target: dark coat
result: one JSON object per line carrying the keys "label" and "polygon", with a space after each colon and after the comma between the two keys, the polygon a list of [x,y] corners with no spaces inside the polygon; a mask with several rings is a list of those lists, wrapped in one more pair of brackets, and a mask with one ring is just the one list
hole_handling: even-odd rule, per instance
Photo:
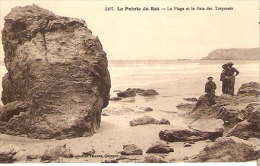
{"label": "dark coat", "polygon": [[234,76],[234,74],[235,72],[237,76],[239,73],[240,72],[236,69],[232,67],[230,68],[228,68],[226,73],[228,77],[233,76]]}
{"label": "dark coat", "polygon": [[217,88],[215,83],[212,81],[208,81],[205,85],[205,93],[211,93],[213,89],[214,90]]}

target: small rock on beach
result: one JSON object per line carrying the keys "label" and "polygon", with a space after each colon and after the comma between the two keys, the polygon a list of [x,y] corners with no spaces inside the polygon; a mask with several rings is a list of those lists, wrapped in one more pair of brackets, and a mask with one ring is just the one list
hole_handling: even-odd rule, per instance
{"label": "small rock on beach", "polygon": [[137,146],[134,144],[129,144],[127,145],[123,145],[123,152],[122,150],[121,155],[142,155],[143,153],[142,149],[141,149]]}
{"label": "small rock on beach", "polygon": [[130,124],[130,126],[144,125],[149,124],[164,124],[169,125],[170,123],[169,121],[163,118],[159,121],[149,116],[143,116],[143,117],[135,119],[129,122]]}
{"label": "small rock on beach", "polygon": [[156,144],[158,145],[154,145],[149,148],[146,152],[147,153],[167,153],[174,152],[174,149],[167,145],[161,144]]}

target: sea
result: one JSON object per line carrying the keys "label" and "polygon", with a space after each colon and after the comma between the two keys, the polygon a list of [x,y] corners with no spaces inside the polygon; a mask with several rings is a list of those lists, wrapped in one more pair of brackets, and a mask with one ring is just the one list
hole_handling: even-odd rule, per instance
{"label": "sea", "polygon": [[[131,103],[140,107],[152,107],[153,109],[164,110],[175,110],[177,104],[187,102],[182,98],[189,98],[193,97],[197,98],[204,94],[205,83],[210,75],[217,86],[216,95],[221,95],[222,82],[220,80],[220,74],[222,71],[222,65],[228,62],[228,60],[108,60],[108,68],[110,73],[111,83],[111,87],[110,96],[113,97],[117,96],[117,91],[123,91],[129,88],[155,89],[160,95],[149,97],[138,96],[133,98],[125,99],[120,103]],[[259,60],[253,61],[233,60],[234,66],[240,73],[236,78],[235,89],[235,94],[242,84],[250,82],[259,82]],[[2,78],[6,72],[4,64],[0,64],[0,81],[2,84]],[[1,85],[0,90],[2,92],[2,87]]]}

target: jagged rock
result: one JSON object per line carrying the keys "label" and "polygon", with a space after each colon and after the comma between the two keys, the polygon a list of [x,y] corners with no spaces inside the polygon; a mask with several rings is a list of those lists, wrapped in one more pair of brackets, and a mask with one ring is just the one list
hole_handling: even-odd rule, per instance
{"label": "jagged rock", "polygon": [[41,157],[41,162],[49,161],[50,162],[55,161],[60,158],[58,157],[69,158],[73,158],[74,156],[71,151],[71,150],[66,148],[65,146],[61,146],[59,145],[54,148],[45,150],[45,151]]}
{"label": "jagged rock", "polygon": [[255,109],[250,115],[248,119],[248,122],[252,123],[252,125],[254,125],[258,131],[259,129],[260,131],[260,108],[259,107]]}
{"label": "jagged rock", "polygon": [[20,150],[19,147],[15,146],[16,145],[11,144],[7,146],[4,146],[1,142],[0,145],[0,163],[12,163],[14,162],[14,158],[13,160],[15,153],[16,155],[19,150]]}
{"label": "jagged rock", "polygon": [[[224,124],[224,129],[225,129],[223,134],[226,136],[235,136],[239,138],[246,139],[253,137],[260,138],[260,130],[259,99],[259,95],[257,94],[259,91],[259,84],[254,82],[250,82],[252,83],[247,83],[242,85],[239,90],[237,95],[232,96],[224,94],[220,96],[216,96],[216,100],[217,104],[211,107],[208,106],[208,102],[206,96],[204,95],[200,97],[194,109],[185,115],[187,117],[201,124],[203,124],[202,122],[211,119],[219,119],[223,120]],[[204,124],[205,127],[209,127],[209,125]]]}
{"label": "jagged rock", "polygon": [[215,141],[218,137],[222,137],[223,135],[223,129],[219,129],[219,131],[210,132],[195,130],[191,131],[193,130],[184,129],[186,130],[177,130],[173,129],[171,130],[163,130],[159,132],[159,135],[160,139],[169,142],[177,142],[194,141],[198,141],[210,139],[210,140]]}
{"label": "jagged rock", "polygon": [[154,145],[149,148],[146,152],[147,153],[167,153],[174,152],[174,149],[169,146],[162,144],[156,144],[158,145]]}
{"label": "jagged rock", "polygon": [[3,106],[2,107],[0,113],[0,121],[7,122],[13,117],[16,115],[18,115],[22,112],[24,112],[28,111],[29,105],[28,103],[18,101],[14,101],[14,102],[9,103]]}
{"label": "jagged rock", "polygon": [[152,89],[147,89],[149,90],[146,90],[139,94],[139,95],[144,96],[150,96],[159,95],[159,93]]}
{"label": "jagged rock", "polygon": [[188,118],[192,118],[194,120],[205,119],[216,118],[219,110],[221,108],[219,103],[215,104],[214,106],[210,107],[207,106],[205,102],[204,104],[202,101],[202,103],[197,106],[196,106],[190,111],[185,114]]}
{"label": "jagged rock", "polygon": [[251,137],[253,137],[260,138],[260,113],[259,108],[256,108],[251,114],[248,119],[237,124],[227,133],[227,136],[235,136],[242,139],[247,139]]}
{"label": "jagged rock", "polygon": [[122,150],[121,155],[142,155],[143,153],[142,149],[141,149],[137,146],[134,144],[129,144],[127,145],[123,145],[123,152]]}
{"label": "jagged rock", "polygon": [[147,107],[143,109],[144,111],[148,112],[153,111],[153,109],[149,107]]}
{"label": "jagged rock", "polygon": [[204,132],[218,132],[224,130],[224,124],[223,120],[219,119],[216,119],[212,118],[210,119],[201,119],[193,122],[189,124],[189,128],[192,130]]}
{"label": "jagged rock", "polygon": [[168,162],[161,157],[156,155],[148,155],[150,156],[146,156],[143,161],[145,163],[166,163]]}
{"label": "jagged rock", "polygon": [[210,107],[210,103],[208,99],[208,96],[207,95],[204,95],[200,96],[193,110],[191,111],[194,112],[197,110],[202,109],[208,109]]}
{"label": "jagged rock", "polygon": [[260,147],[248,141],[243,140],[235,137],[223,137],[217,139],[214,144],[211,145],[206,147],[201,151],[200,151],[198,155],[193,156],[189,161],[190,162],[244,162],[259,159],[260,157]]}
{"label": "jagged rock", "polygon": [[[26,135],[33,138],[48,139],[52,138],[63,139],[83,136],[88,133],[92,134],[98,129],[100,125],[102,109],[108,105],[109,99],[109,93],[111,85],[106,54],[103,49],[98,37],[92,35],[84,20],[58,16],[51,12],[41,8],[36,5],[20,7],[13,8],[11,12],[5,16],[5,25],[2,31],[2,41],[5,53],[5,64],[8,72],[3,78],[3,83],[2,101],[5,105],[16,101],[28,103],[28,107],[25,112],[21,112],[13,117],[9,116],[5,120],[9,119],[5,126],[0,128],[1,133],[16,135]],[[13,114],[17,114],[17,108]]]}
{"label": "jagged rock", "polygon": [[240,111],[237,107],[231,106],[227,106],[220,108],[220,110],[219,110],[217,118],[223,120],[226,126],[228,125],[230,126],[234,126],[234,124],[238,124],[237,123],[242,121],[240,117],[241,116],[238,116]]}
{"label": "jagged rock", "polygon": [[[189,112],[188,117],[195,118],[193,119],[213,118],[211,117],[219,118],[224,120],[226,126],[231,127],[232,127],[237,123],[243,120],[247,119],[251,112],[257,105],[256,103],[259,103],[259,99],[257,95],[252,95],[251,96],[251,91],[257,91],[259,91],[258,84],[256,83],[249,83],[247,84],[243,84],[248,89],[252,89],[249,91],[244,91],[244,93],[233,96],[225,94],[224,94],[220,96],[216,96],[215,99],[217,104],[213,106],[210,107],[207,95],[202,95],[198,100],[195,107]],[[246,104],[248,105],[245,109],[244,105]],[[242,89],[246,89],[246,88],[242,88]],[[242,109],[240,108],[243,107]]]}
{"label": "jagged rock", "polygon": [[130,124],[130,126],[144,125],[149,124],[165,124],[169,125],[170,123],[169,121],[163,118],[159,121],[149,116],[143,116],[143,117],[135,119],[129,122]]}
{"label": "jagged rock", "polygon": [[111,101],[115,101],[122,100],[122,97],[114,97],[110,98]]}
{"label": "jagged rock", "polygon": [[252,113],[255,108],[252,104],[248,104],[246,107],[240,110],[240,107],[230,106],[221,107],[218,112],[217,117],[218,119],[222,119],[225,123],[224,123],[226,128],[228,129],[233,127],[240,122],[249,118],[249,117]]}
{"label": "jagged rock", "polygon": [[260,84],[256,82],[252,82],[243,84],[242,85],[239,89],[238,92],[238,94],[245,94],[249,95],[251,94],[259,96],[259,94]]}
{"label": "jagged rock", "polygon": [[188,111],[192,110],[196,105],[195,103],[181,103],[176,106],[177,108],[177,109],[181,110]]}
{"label": "jagged rock", "polygon": [[197,102],[197,98],[183,98],[184,100],[192,102]]}
{"label": "jagged rock", "polygon": [[226,135],[229,136],[235,136],[239,138],[247,140],[248,138],[252,137],[252,136],[260,138],[258,137],[260,136],[258,132],[254,132],[251,130],[252,126],[252,124],[247,121],[243,121],[237,124],[232,128],[230,130]]}

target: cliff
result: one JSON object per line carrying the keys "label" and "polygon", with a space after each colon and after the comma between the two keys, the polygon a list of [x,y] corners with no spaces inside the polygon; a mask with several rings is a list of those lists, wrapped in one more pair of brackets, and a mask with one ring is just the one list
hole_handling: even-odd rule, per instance
{"label": "cliff", "polygon": [[209,55],[205,57],[200,60],[259,60],[259,48],[251,48],[249,49],[219,49],[215,50],[208,54]]}
{"label": "cliff", "polygon": [[92,135],[100,127],[102,109],[108,105],[109,97],[109,93],[111,85],[106,54],[103,49],[98,37],[92,35],[84,20],[58,16],[51,12],[34,5],[30,6],[20,7],[13,8],[11,12],[5,16],[5,24],[2,33],[2,39],[5,55],[4,61],[8,72],[3,78],[2,87],[3,85],[2,100],[4,105],[0,111],[0,132],[13,135],[25,135],[32,138],[48,139],[52,138],[61,139],[86,136]]}

